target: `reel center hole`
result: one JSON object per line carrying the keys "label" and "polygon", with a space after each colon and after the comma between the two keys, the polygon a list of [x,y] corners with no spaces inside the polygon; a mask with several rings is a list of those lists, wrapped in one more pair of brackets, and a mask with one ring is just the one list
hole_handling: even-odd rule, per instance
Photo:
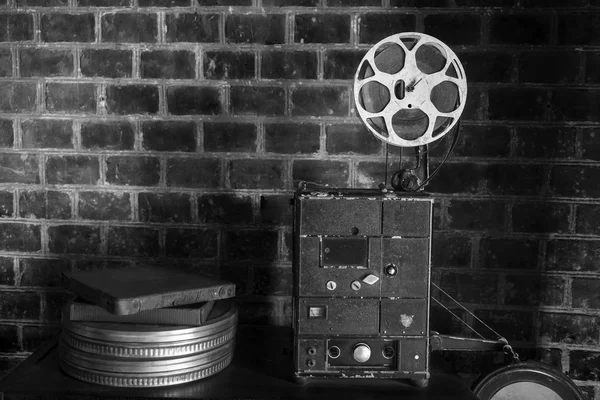
{"label": "reel center hole", "polygon": [[396,84],[394,89],[394,93],[397,99],[401,100],[404,99],[406,90],[405,83],[403,80],[399,80]]}

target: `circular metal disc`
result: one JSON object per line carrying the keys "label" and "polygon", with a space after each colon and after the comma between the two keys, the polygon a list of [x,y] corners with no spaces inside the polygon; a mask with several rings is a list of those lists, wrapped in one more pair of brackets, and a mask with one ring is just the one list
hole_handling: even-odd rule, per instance
{"label": "circular metal disc", "polygon": [[356,72],[354,82],[354,98],[358,113],[370,132],[378,139],[393,146],[408,147],[420,146],[433,142],[448,133],[457,122],[465,107],[467,92],[466,76],[463,67],[455,53],[441,41],[429,35],[415,32],[407,32],[389,36],[373,46],[362,59]]}
{"label": "circular metal disc", "polygon": [[104,322],[88,322],[63,320],[63,329],[72,334],[82,337],[106,342],[127,343],[157,343],[191,341],[198,340],[237,325],[237,308],[233,300],[219,300],[215,305],[207,321],[201,326],[191,327],[137,324],[112,323]]}
{"label": "circular metal disc", "polygon": [[97,371],[80,367],[72,364],[64,360],[60,360],[60,366],[68,375],[85,382],[116,387],[133,387],[137,388],[146,387],[160,387],[181,384],[205,378],[215,374],[227,367],[231,363],[232,357],[232,352],[223,357],[206,364],[184,370],[179,370],[168,373],[142,373],[134,374],[116,373]]}
{"label": "circular metal disc", "polygon": [[574,383],[564,374],[544,364],[535,362],[522,362],[498,368],[480,379],[473,385],[473,391],[480,400],[510,400],[514,399],[531,400],[584,400],[583,396]]}

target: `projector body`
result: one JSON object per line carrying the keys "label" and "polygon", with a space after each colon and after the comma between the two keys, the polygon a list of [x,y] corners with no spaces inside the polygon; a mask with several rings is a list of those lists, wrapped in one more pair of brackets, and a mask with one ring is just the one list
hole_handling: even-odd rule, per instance
{"label": "projector body", "polygon": [[429,375],[429,318],[432,212],[432,200],[424,195],[414,195],[386,193],[377,190],[317,191],[298,190],[294,200],[294,292],[293,296],[295,373],[297,377],[351,377],[427,379]]}

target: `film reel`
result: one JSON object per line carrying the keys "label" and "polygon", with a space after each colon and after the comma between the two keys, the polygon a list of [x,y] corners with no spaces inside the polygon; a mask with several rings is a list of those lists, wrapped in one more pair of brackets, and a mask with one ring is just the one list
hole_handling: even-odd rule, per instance
{"label": "film reel", "polygon": [[69,375],[83,381],[111,386],[130,387],[153,387],[173,385],[204,378],[223,370],[231,361],[235,343],[235,335],[237,320],[237,308],[233,300],[221,300],[216,302],[204,325],[198,326],[160,325],[127,323],[72,321],[63,317],[63,327],[58,348],[61,368]]}
{"label": "film reel", "polygon": [[455,53],[445,44],[432,36],[421,33],[409,32],[389,36],[372,47],[362,59],[355,75],[354,86],[355,103],[360,117],[373,135],[378,139],[390,145],[402,147],[412,147],[425,145],[439,139],[451,130],[458,121],[465,107],[467,92],[466,76],[463,67]]}

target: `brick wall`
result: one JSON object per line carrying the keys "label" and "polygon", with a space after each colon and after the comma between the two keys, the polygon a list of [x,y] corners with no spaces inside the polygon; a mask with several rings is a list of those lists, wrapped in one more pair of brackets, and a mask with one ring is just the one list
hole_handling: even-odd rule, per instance
{"label": "brick wall", "polygon": [[[69,296],[60,287],[60,271],[110,267],[152,261],[225,278],[237,283],[242,323],[289,325],[291,282],[291,216],[287,201],[299,179],[333,186],[374,187],[383,179],[385,157],[379,144],[361,126],[352,103],[352,77],[359,60],[372,44],[393,33],[416,30],[436,36],[453,47],[466,67],[470,93],[462,124],[462,136],[450,160],[428,189],[436,198],[434,280],[514,342],[526,356],[554,364],[573,376],[591,398],[600,398],[600,229],[595,220],[600,214],[600,2],[594,0],[12,0],[0,0],[0,369],[5,371],[17,364],[57,329],[60,307]],[[434,308],[436,329],[465,334],[465,330]],[[478,363],[460,356],[455,364],[474,371]],[[447,142],[432,150],[439,159]]]}

